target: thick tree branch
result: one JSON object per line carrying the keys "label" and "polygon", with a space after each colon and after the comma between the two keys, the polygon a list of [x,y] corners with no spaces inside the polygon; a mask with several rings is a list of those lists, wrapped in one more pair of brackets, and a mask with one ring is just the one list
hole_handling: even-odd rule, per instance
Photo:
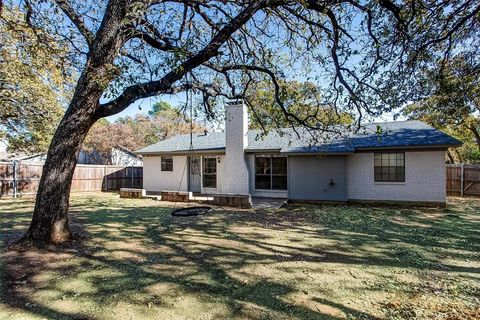
{"label": "thick tree branch", "polygon": [[82,19],[75,11],[70,5],[67,0],[54,0],[55,3],[60,7],[64,14],[68,17],[85,39],[89,47],[92,45],[95,37],[93,33],[91,33],[91,32],[84,23]]}
{"label": "thick tree branch", "polygon": [[164,42],[162,42],[153,37],[149,34],[145,32],[139,31],[133,31],[131,35],[127,38],[130,39],[137,39],[141,40],[149,45],[154,48],[163,51],[181,51],[181,48],[177,47],[173,45],[168,41],[164,41],[164,39],[160,39]]}
{"label": "thick tree branch", "polygon": [[167,93],[171,90],[171,86],[189,72],[207,61],[218,54],[218,51],[223,44],[260,9],[266,5],[267,0],[262,1],[254,1],[243,10],[217,33],[206,46],[195,55],[190,57],[178,67],[168,73],[161,79],[127,87],[121,95],[115,99],[107,103],[100,105],[96,113],[97,118],[109,116],[120,112],[126,108],[136,100],[161,94]]}

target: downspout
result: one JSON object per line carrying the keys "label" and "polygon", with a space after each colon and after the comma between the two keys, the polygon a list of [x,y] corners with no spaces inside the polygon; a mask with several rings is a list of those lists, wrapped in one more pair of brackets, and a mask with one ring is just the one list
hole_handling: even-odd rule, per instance
{"label": "downspout", "polygon": [[290,169],[291,165],[290,164],[290,156],[287,155],[287,203],[290,198],[290,171],[291,173]]}
{"label": "downspout", "polygon": [[134,167],[132,163],[131,168],[131,187],[133,190],[134,186]]}

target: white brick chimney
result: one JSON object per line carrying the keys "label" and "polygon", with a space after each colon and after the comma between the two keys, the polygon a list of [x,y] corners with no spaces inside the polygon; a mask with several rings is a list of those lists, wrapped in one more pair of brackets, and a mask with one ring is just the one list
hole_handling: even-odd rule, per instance
{"label": "white brick chimney", "polygon": [[248,144],[248,114],[246,106],[242,101],[233,101],[226,104],[226,121],[225,125],[226,143],[225,170],[225,179],[224,190],[227,193],[242,194],[249,194],[249,175],[247,167],[246,155],[244,151]]}

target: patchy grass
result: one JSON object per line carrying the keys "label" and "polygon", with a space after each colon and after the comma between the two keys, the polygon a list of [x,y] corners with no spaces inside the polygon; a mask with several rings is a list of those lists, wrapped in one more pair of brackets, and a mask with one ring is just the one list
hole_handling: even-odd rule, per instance
{"label": "patchy grass", "polygon": [[[39,250],[1,247],[1,288],[0,319],[290,319],[480,319],[480,200],[451,198],[447,209],[405,209],[331,205],[299,207],[266,211],[227,211],[218,209],[210,215],[193,218],[172,218],[163,203],[147,200],[124,200],[113,194],[72,196],[71,217],[74,231],[84,237],[64,247]],[[8,243],[19,237],[28,226],[33,204],[28,200],[0,200],[1,242]]]}

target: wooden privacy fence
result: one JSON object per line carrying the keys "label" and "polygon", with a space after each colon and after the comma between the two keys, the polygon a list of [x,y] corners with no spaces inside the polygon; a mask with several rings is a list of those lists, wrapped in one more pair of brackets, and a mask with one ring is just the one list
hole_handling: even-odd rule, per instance
{"label": "wooden privacy fence", "polygon": [[[96,165],[77,165],[73,176],[71,192],[118,190],[123,187],[134,188],[142,188],[143,184],[143,167],[131,167]],[[0,197],[31,194],[35,194],[38,188],[39,182],[42,172],[43,164],[38,164],[15,162],[9,162],[7,163],[0,163]]]}
{"label": "wooden privacy fence", "polygon": [[447,165],[447,180],[446,185],[448,194],[467,195],[473,195],[480,196],[480,165],[452,164],[454,165]]}

